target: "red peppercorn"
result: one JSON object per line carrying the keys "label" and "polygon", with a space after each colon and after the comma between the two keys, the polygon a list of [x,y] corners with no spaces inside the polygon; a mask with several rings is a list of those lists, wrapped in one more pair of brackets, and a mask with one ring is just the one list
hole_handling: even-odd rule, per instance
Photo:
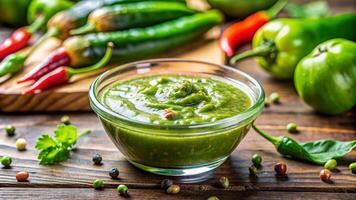
{"label": "red peppercorn", "polygon": [[17,181],[22,182],[27,181],[27,180],[29,177],[29,173],[26,171],[21,171],[17,173],[16,172],[16,177]]}
{"label": "red peppercorn", "polygon": [[276,174],[281,176],[285,176],[286,174],[287,169],[287,165],[284,163],[282,162],[278,162],[280,163],[277,163],[274,167]]}
{"label": "red peppercorn", "polygon": [[326,169],[322,169],[320,172],[320,176],[319,174],[321,180],[325,182],[330,182],[330,180],[332,172],[330,170]]}

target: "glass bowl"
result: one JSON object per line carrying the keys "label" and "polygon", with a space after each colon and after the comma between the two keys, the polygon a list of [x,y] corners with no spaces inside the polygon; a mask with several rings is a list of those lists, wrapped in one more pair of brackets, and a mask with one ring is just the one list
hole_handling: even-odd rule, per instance
{"label": "glass bowl", "polygon": [[[254,79],[245,73],[233,68],[223,65],[191,60],[179,59],[154,59],[140,61],[119,66],[109,70],[97,77],[90,87],[89,96],[91,107],[98,116],[106,132],[117,147],[130,163],[143,170],[162,175],[175,176],[194,175],[206,172],[215,168],[222,164],[233,151],[245,136],[249,130],[252,123],[263,110],[265,96],[262,86]],[[111,110],[100,101],[101,94],[109,87],[116,83],[139,77],[152,75],[185,75],[201,77],[208,77],[222,81],[228,82],[237,86],[251,98],[252,104],[249,109],[232,117],[203,124],[189,125],[159,125],[142,122],[130,119]]]}

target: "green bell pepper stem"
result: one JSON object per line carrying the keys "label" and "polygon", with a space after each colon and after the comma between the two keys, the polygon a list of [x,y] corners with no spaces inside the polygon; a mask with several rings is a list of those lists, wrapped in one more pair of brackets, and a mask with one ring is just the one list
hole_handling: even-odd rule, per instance
{"label": "green bell pepper stem", "polygon": [[254,57],[266,57],[277,51],[275,46],[272,44],[265,44],[267,45],[262,45],[251,50],[243,52],[244,53],[238,54],[236,55],[231,58],[230,62],[234,64],[238,62],[247,58]]}
{"label": "green bell pepper stem", "polygon": [[281,10],[285,7],[288,2],[288,0],[280,0],[276,2],[272,7],[265,11],[266,14],[271,18],[272,18],[276,17]]}
{"label": "green bell pepper stem", "polygon": [[70,76],[77,74],[81,74],[93,71],[101,68],[107,64],[110,60],[112,56],[112,52],[113,46],[114,46],[112,42],[109,42],[107,46],[107,50],[105,53],[105,54],[101,60],[95,64],[91,66],[82,68],[75,69],[73,68],[67,68],[69,75]]}
{"label": "green bell pepper stem", "polygon": [[260,135],[269,141],[273,144],[278,148],[278,147],[280,144],[282,139],[280,138],[282,137],[275,137],[270,135],[263,131],[259,129],[253,124],[252,126],[255,131]]}

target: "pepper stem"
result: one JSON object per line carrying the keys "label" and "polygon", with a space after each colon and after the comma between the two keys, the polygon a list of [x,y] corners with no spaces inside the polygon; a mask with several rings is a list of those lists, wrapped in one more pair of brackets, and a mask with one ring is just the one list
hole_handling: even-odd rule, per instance
{"label": "pepper stem", "polygon": [[259,129],[253,124],[252,126],[255,131],[260,135],[272,143],[276,146],[278,146],[280,142],[280,139],[277,137],[272,136],[263,131]]}
{"label": "pepper stem", "polygon": [[263,56],[261,57],[267,56],[274,51],[274,47],[273,47],[270,45],[262,45],[254,49],[248,51],[242,52],[244,53],[238,54],[236,55],[231,58],[230,62],[234,64],[238,62],[247,58],[259,56]]}
{"label": "pepper stem", "polygon": [[76,74],[80,74],[90,72],[103,67],[110,61],[112,55],[112,51],[113,47],[114,46],[112,42],[110,42],[107,44],[107,48],[105,54],[101,59],[100,61],[99,61],[95,64],[91,66],[86,67],[77,69],[71,68],[67,68],[67,70],[69,74],[69,76],[75,75]]}
{"label": "pepper stem", "polygon": [[285,7],[288,2],[288,0],[278,0],[272,7],[265,11],[267,15],[271,18],[275,18],[281,10]]}
{"label": "pepper stem", "polygon": [[40,16],[32,23],[27,28],[30,33],[33,34],[39,30],[39,28],[40,30],[42,26],[45,25],[46,21],[45,17],[41,15],[42,16]]}
{"label": "pepper stem", "polygon": [[95,24],[93,23],[88,23],[83,26],[76,29],[70,31],[70,35],[79,35],[91,32],[95,30]]}
{"label": "pepper stem", "polygon": [[91,133],[91,131],[90,130],[86,130],[78,134],[78,138],[80,138],[87,135]]}

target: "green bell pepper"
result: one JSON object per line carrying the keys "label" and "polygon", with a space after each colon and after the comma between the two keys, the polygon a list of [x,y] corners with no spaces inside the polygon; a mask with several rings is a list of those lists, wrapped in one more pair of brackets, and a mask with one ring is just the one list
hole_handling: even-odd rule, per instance
{"label": "green bell pepper", "polygon": [[45,0],[32,0],[32,1],[29,7],[27,17],[28,21],[30,24],[40,20],[43,21],[41,25],[42,28],[45,28],[47,23],[49,19],[57,13],[63,10],[69,9],[74,3],[68,0],[49,0],[51,1]]}
{"label": "green bell pepper", "polygon": [[26,20],[26,16],[28,7],[31,2],[31,0],[0,0],[0,12],[1,14],[0,19],[0,23],[2,23],[6,25],[15,26],[21,26],[26,25],[27,21]]}
{"label": "green bell pepper", "polygon": [[231,58],[231,63],[235,63],[246,58],[258,56],[257,61],[260,66],[278,78],[289,79],[293,77],[294,70],[296,66],[301,59],[312,51],[312,49],[322,42],[334,38],[343,38],[355,41],[356,37],[354,30],[356,30],[356,13],[349,13],[330,17],[320,18],[292,19],[277,19],[270,22],[265,25],[257,31],[253,39],[253,50],[244,52]]}
{"label": "green bell pepper", "polygon": [[297,66],[294,77],[295,86],[300,97],[308,104],[321,113],[330,114],[336,114],[344,112],[356,105],[356,43],[354,42],[343,39],[333,39],[325,42],[316,47],[311,53],[300,61]]}
{"label": "green bell pepper", "polygon": [[232,17],[244,17],[248,16],[248,15],[260,10],[264,10],[275,4],[277,0],[208,0],[208,2],[213,8],[221,10],[225,15]]}

